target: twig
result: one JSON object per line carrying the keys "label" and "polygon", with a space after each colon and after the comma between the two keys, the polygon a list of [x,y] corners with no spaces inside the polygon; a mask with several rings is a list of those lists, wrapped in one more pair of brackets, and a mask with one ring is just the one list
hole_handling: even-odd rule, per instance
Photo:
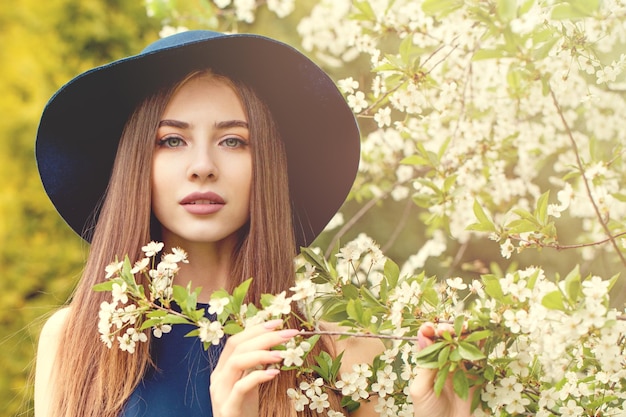
{"label": "twig", "polygon": [[[530,244],[534,244],[546,248],[551,248],[557,250],[561,250],[576,249],[586,247],[596,246],[604,244],[611,241],[611,237],[603,240],[594,242],[577,244],[569,245],[560,245],[556,243],[552,244],[545,244],[538,241],[530,241],[511,235],[510,238],[517,241],[526,243]],[[612,236],[612,238],[618,238],[626,235],[626,231]]]}
{"label": "twig", "polygon": [[416,341],[419,339],[415,336],[410,337],[406,336],[383,335],[370,333],[358,333],[335,331],[319,331],[302,331],[298,334],[305,336],[321,335],[336,336],[345,336],[350,337],[369,338],[380,339],[395,340]]}
{"label": "twig", "polygon": [[612,234],[602,216],[594,198],[593,197],[590,185],[585,173],[585,171],[576,142],[574,138],[570,127],[561,109],[553,89],[550,87],[549,91],[554,105],[566,131],[572,145],[572,148],[576,157],[577,166],[580,171],[589,199],[599,220],[602,227],[606,233],[611,244],[624,265],[626,266],[626,259],[619,248],[614,236]]}

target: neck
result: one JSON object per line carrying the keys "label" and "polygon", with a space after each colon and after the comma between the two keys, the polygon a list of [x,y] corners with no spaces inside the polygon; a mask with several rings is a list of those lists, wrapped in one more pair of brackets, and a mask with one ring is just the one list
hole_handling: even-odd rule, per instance
{"label": "neck", "polygon": [[168,251],[175,247],[179,247],[187,252],[189,263],[185,264],[179,264],[180,270],[175,279],[175,285],[187,286],[189,283],[192,290],[201,286],[201,291],[198,298],[198,302],[208,302],[212,293],[216,290],[227,288],[230,277],[231,267],[231,259],[235,246],[235,242],[221,242],[217,243],[213,242],[208,243],[204,242],[181,242],[174,239],[168,239],[164,238],[165,250]]}

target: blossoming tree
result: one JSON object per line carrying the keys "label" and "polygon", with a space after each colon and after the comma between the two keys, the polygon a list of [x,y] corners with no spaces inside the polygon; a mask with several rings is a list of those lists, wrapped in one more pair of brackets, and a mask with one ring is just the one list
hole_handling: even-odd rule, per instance
{"label": "blossoming tree", "polygon": [[[323,0],[306,3],[307,11],[296,23],[302,49],[340,76],[336,81],[362,126],[362,157],[359,176],[350,197],[361,208],[344,220],[340,214],[329,227],[330,249],[304,248],[299,259],[298,281],[291,294],[267,294],[261,306],[245,305],[246,283],[232,293],[216,292],[208,310],[218,318],[212,322],[204,318],[192,292],[171,285],[177,262],[185,261],[183,253],[166,255],[157,267],[155,247],[146,246],[147,259],[133,268],[130,261],[113,264],[107,281],[97,289],[113,291],[113,302],[103,307],[100,324],[104,342],[130,351],[142,340],[141,331],[151,328],[157,337],[178,321],[198,323],[197,334],[207,345],[252,323],[290,314],[290,303],[300,303],[308,314],[301,338],[283,348],[284,366],[300,368],[304,382],[288,391],[296,409],[325,409],[324,390],[340,390],[348,410],[365,400],[375,401],[380,416],[409,416],[413,412],[405,391],[418,366],[437,369],[436,392],[450,376],[456,392],[463,397],[473,394],[474,415],[536,415],[541,416],[626,415],[626,316],[609,296],[612,287],[623,288],[618,272],[626,270],[626,201],[625,132],[620,126],[626,118],[626,2],[620,0]],[[265,19],[290,19],[296,12],[296,0],[197,0],[185,11],[166,0],[147,1],[147,13],[163,20],[165,33],[192,26],[233,31],[252,24],[261,13]],[[384,199],[409,202],[427,227],[413,255],[400,265],[385,256],[371,238],[362,234],[339,249],[335,245],[366,211]],[[480,278],[427,276],[426,261],[440,259],[454,246],[458,255],[475,243],[497,246],[504,260],[552,249],[572,267],[556,272],[539,265],[502,269],[495,264],[479,266]],[[316,323],[322,320],[340,323],[352,337],[379,337],[388,347],[373,363],[355,366],[352,373],[339,375],[338,359],[321,354],[314,369],[304,369],[302,359],[319,336]],[[455,328],[424,350],[414,348],[418,326],[429,321],[447,321]],[[134,285],[134,273],[148,273],[154,281],[147,294]],[[164,308],[173,300],[183,306],[180,316]],[[603,278],[595,272],[597,258],[604,259]]]}

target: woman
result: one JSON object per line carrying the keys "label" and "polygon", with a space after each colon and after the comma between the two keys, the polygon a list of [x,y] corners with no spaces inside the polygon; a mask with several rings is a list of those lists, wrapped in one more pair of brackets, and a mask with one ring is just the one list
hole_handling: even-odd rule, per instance
{"label": "woman", "polygon": [[[276,321],[252,327],[205,353],[197,340],[183,337],[183,330],[139,346],[134,354],[108,348],[100,342],[96,324],[98,309],[107,294],[91,291],[115,256],[140,257],[141,247],[150,240],[162,240],[167,248],[184,247],[191,261],[177,275],[177,284],[203,287],[199,300],[206,302],[213,289],[231,288],[254,276],[249,300],[257,303],[262,292],[277,294],[293,286],[293,260],[297,246],[308,246],[342,204],[355,177],[359,158],[359,133],[353,116],[329,77],[303,55],[287,45],[256,35],[227,35],[204,31],[190,31],[157,41],[140,54],[86,72],[63,86],[45,107],[38,133],[36,154],[42,182],[55,207],[73,229],[92,244],[83,275],[68,307],[52,315],[41,333],[35,389],[36,417],[81,416],[284,416],[297,415],[284,392],[297,384],[295,373],[257,368],[281,361],[269,349],[294,337],[299,324],[289,321],[287,330],[278,330]],[[345,349],[344,366],[370,360],[379,353],[380,345],[356,340],[341,345],[324,338],[315,348],[335,354]],[[416,383],[414,391],[430,402],[429,376]],[[437,410],[455,401],[433,398]],[[356,413],[374,415],[366,405]],[[331,408],[341,411],[336,397]],[[314,415],[308,408],[301,415]]]}

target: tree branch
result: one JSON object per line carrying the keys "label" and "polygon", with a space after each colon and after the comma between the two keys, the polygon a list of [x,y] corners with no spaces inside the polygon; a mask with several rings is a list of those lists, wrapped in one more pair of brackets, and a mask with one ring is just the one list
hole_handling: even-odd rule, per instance
{"label": "tree branch", "polygon": [[550,87],[549,91],[554,105],[566,131],[572,145],[572,148],[576,157],[576,162],[579,170],[590,201],[593,207],[597,217],[608,238],[607,241],[609,241],[615,250],[622,262],[626,267],[626,259],[622,253],[615,239],[604,220],[595,200],[593,197],[590,184],[585,174],[585,171],[576,142],[574,138],[570,127],[562,111],[553,89]]}

